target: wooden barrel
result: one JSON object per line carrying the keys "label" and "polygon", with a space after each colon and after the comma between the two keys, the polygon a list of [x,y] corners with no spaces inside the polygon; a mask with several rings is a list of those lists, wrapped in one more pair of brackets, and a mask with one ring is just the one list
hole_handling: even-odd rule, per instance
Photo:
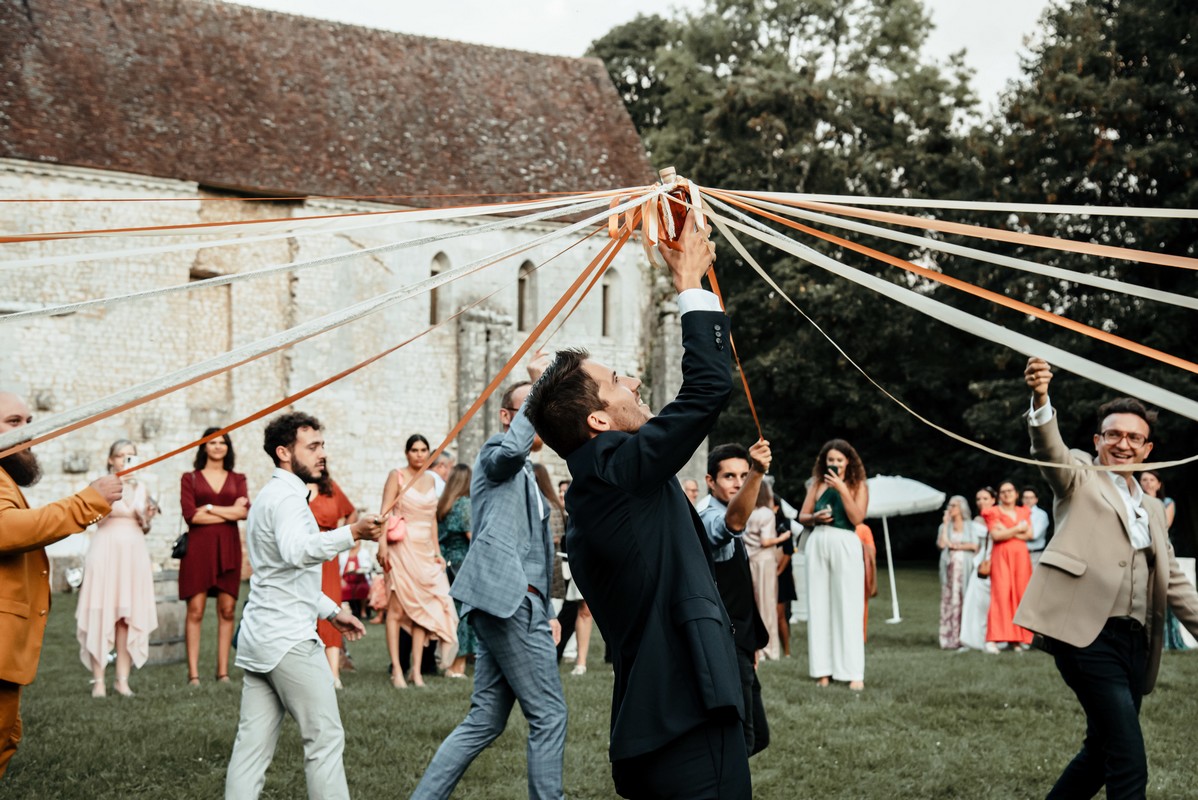
{"label": "wooden barrel", "polygon": [[168,664],[184,662],[186,657],[185,638],[186,604],[178,598],[178,570],[163,570],[155,574],[155,596],[158,621],[158,628],[150,634],[148,664]]}

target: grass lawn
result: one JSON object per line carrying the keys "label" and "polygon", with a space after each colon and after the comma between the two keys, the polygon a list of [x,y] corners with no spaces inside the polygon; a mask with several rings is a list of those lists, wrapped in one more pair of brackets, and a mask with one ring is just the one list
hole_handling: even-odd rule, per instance
{"label": "grass lawn", "polygon": [[[820,690],[807,678],[804,625],[794,626],[793,658],[763,664],[760,671],[772,735],[771,747],[751,760],[756,798],[1041,798],[1079,745],[1083,727],[1081,711],[1045,654],[943,653],[936,648],[937,580],[935,569],[903,569],[898,577],[904,621],[890,626],[889,586],[884,576],[871,609],[865,692],[857,695],[840,686]],[[206,618],[201,688],[188,689],[183,665],[146,668],[131,677],[136,697],[93,700],[74,636],[74,595],[56,597],[37,681],[24,693],[25,740],[0,787],[0,798],[107,800],[111,798],[220,798],[237,722],[240,676],[230,685],[214,684],[214,607]],[[352,647],[358,671],[347,674],[339,697],[347,734],[345,763],[354,798],[407,798],[439,743],[468,710],[469,682],[432,678],[426,690],[395,691],[388,686],[382,628],[368,625],[368,637]],[[1194,719],[1198,716],[1198,653],[1166,653],[1156,691],[1146,699],[1142,715],[1150,767],[1150,797],[1196,799]],[[565,767],[566,795],[574,799],[613,797],[606,753],[611,683],[598,646],[593,648],[590,673],[581,678],[562,673],[570,715]],[[455,798],[526,798],[525,724],[517,709],[506,732],[466,773]],[[294,724],[288,719],[262,797],[305,798],[301,745]]]}

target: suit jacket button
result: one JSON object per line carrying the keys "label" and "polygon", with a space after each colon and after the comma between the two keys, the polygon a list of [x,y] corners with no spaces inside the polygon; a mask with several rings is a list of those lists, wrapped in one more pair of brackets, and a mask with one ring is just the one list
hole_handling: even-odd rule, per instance
{"label": "suit jacket button", "polygon": [[735,626],[730,624],[730,630],[733,635],[735,635],[736,631]]}
{"label": "suit jacket button", "polygon": [[1123,560],[1122,559],[1119,563],[1120,568],[1121,567],[1126,567],[1127,565],[1127,561]]}
{"label": "suit jacket button", "polygon": [[717,324],[714,326],[715,331],[721,331],[722,329],[721,325]]}

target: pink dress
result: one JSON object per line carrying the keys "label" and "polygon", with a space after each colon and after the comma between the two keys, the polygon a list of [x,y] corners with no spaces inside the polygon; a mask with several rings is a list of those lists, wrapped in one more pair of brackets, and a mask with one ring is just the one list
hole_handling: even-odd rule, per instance
{"label": "pink dress", "polygon": [[94,660],[105,660],[114,647],[116,623],[123,618],[128,626],[128,648],[134,665],[140,668],[148,658],[150,633],[158,626],[152,566],[142,531],[134,510],[144,513],[147,503],[145,484],[125,483],[122,498],[113,504],[111,514],[100,522],[92,538],[86,558],[84,576],[76,611],[77,627],[81,661],[90,670]]}
{"label": "pink dress", "polygon": [[458,616],[449,593],[449,584],[443,565],[435,560],[437,553],[437,526],[435,516],[438,499],[434,484],[423,492],[413,488],[402,495],[397,511],[404,515],[408,535],[399,543],[386,543],[389,569],[385,574],[388,591],[396,596],[402,611],[400,625],[410,633],[413,623],[429,631],[432,637],[440,642],[442,664],[449,664],[456,655]]}

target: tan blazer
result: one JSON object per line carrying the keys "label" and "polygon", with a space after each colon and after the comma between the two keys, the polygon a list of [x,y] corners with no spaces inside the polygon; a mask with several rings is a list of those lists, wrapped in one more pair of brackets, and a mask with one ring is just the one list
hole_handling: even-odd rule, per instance
{"label": "tan blazer", "polygon": [[[1130,540],[1129,525],[1121,495],[1105,474],[1088,470],[1042,467],[1040,471],[1054,492],[1055,535],[1042,554],[1014,619],[1017,625],[1080,648],[1092,644],[1110,616],[1135,551]],[[1148,617],[1149,657],[1144,693],[1152,692],[1160,664],[1166,605],[1171,606],[1179,620],[1192,632],[1198,634],[1198,594],[1180,570],[1168,539],[1164,508],[1159,500],[1145,496],[1142,504],[1148,513],[1152,555],[1148,581]],[[1069,450],[1061,438],[1055,413],[1052,421],[1040,427],[1029,426],[1034,458],[1057,463],[1094,463],[1094,457],[1080,450]]]}
{"label": "tan blazer", "polygon": [[44,547],[73,533],[77,533],[108,514],[112,509],[99,493],[90,487],[74,495],[36,509],[30,509],[20,489],[6,472],[0,467],[0,680],[23,685],[31,683],[36,673],[50,604],[49,563]]}

